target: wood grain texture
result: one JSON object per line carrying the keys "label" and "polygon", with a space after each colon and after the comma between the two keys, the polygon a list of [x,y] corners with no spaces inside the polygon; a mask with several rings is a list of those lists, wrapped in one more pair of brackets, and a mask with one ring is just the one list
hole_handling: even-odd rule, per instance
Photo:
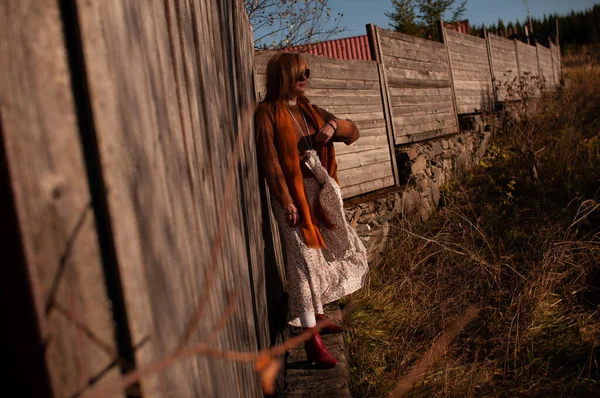
{"label": "wood grain texture", "polygon": [[[234,312],[226,326],[212,342],[216,348],[252,351],[265,341],[264,321],[256,318],[264,316],[263,299],[254,292],[262,283],[255,273],[260,267],[260,242],[248,235],[258,233],[254,211],[260,216],[260,203],[250,190],[257,180],[253,155],[245,152],[229,173],[236,141],[244,133],[246,145],[252,140],[248,122],[253,109],[252,99],[251,60],[243,52],[252,53],[252,47],[246,32],[250,30],[247,19],[240,12],[239,1],[127,1],[108,0],[100,2],[77,1],[92,105],[110,214],[114,228],[115,245],[134,345],[146,341],[136,352],[137,366],[143,366],[162,357],[180,344],[186,326],[192,318],[199,304],[204,306],[203,316],[192,336],[192,342],[204,339],[210,334],[225,310],[229,298],[235,291]],[[142,379],[143,396],[263,396],[256,375],[251,365],[200,357],[179,362],[161,373]],[[207,300],[200,302],[211,282]],[[216,262],[210,255],[216,250]]]}
{"label": "wood grain texture", "polygon": [[[442,43],[416,38],[383,29],[377,27],[376,32],[380,37],[383,68],[385,73],[391,111],[395,142],[397,144],[403,135],[429,131],[437,127],[432,127],[432,123],[442,118],[446,118],[448,109],[454,112],[451,76],[446,48]],[[454,122],[455,131],[459,130],[456,122]]]}
{"label": "wood grain texture", "polygon": [[347,186],[343,192],[341,196],[345,199],[360,195],[363,193],[377,191],[394,185],[394,178],[392,175],[387,177],[381,178],[370,181],[365,182],[355,185]]}
{"label": "wood grain texture", "polygon": [[41,340],[36,350],[44,350],[53,396],[68,397],[78,395],[89,383],[114,381],[120,374],[113,362],[117,357],[111,305],[104,282],[104,273],[78,123],[60,11],[56,1],[8,0],[0,4],[0,21],[2,32],[0,39],[0,130],[7,162],[26,263]]}

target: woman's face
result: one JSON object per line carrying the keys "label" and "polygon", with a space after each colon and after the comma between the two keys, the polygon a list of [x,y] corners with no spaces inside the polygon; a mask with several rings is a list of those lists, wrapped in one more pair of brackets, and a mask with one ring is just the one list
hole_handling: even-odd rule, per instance
{"label": "woman's face", "polygon": [[[296,79],[292,85],[291,92],[293,96],[303,95],[306,90],[306,86],[308,78],[304,72],[303,72],[298,76],[296,76]],[[302,59],[300,66],[300,70],[304,71],[308,68],[308,64]]]}

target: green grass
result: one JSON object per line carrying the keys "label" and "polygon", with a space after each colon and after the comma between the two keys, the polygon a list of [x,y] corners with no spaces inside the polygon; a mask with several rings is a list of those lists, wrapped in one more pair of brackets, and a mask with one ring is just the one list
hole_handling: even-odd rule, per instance
{"label": "green grass", "polygon": [[599,345],[600,341],[600,201],[600,75],[597,68],[579,68],[565,71],[570,83],[562,93],[546,95],[541,101],[529,101],[527,110],[508,108],[497,117],[501,127],[480,165],[454,185],[445,187],[441,207],[425,225],[412,225],[401,219],[393,221],[387,246],[380,257],[373,261],[367,286],[344,303],[351,309],[345,319],[351,367],[351,386],[355,397],[384,397],[428,350],[435,338],[471,305],[478,305],[482,311],[454,340],[447,351],[412,388],[409,396],[421,397],[522,396],[593,396],[600,393]]}

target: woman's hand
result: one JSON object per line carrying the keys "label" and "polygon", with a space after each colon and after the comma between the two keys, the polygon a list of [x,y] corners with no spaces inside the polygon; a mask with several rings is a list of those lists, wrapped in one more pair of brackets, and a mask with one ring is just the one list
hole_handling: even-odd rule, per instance
{"label": "woman's hand", "polygon": [[294,203],[290,203],[284,208],[287,218],[288,224],[292,227],[293,227],[297,226],[300,220],[300,215],[299,217],[298,211]]}
{"label": "woman's hand", "polygon": [[333,136],[337,127],[337,122],[334,120],[332,120],[326,123],[323,126],[315,136],[317,142],[327,143]]}

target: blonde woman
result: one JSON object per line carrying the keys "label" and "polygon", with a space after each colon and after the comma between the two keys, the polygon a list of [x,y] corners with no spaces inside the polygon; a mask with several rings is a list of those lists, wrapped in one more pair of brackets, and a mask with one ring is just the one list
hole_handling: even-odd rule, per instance
{"label": "blonde woman", "polygon": [[[359,138],[359,132],[354,122],[339,119],[323,109],[312,104],[305,95],[311,68],[299,54],[282,52],[272,57],[267,66],[266,98],[258,105],[255,115],[256,139],[260,169],[267,182],[272,198],[273,210],[281,233],[285,257],[290,325],[313,329],[312,338],[304,344],[308,360],[323,368],[334,367],[338,362],[326,349],[315,326],[318,319],[324,319],[323,306],[357,290],[362,286],[368,268],[364,246],[345,218],[337,176],[337,167],[333,142],[338,141],[350,145]],[[342,332],[342,328],[335,324],[323,329],[321,333]]]}

